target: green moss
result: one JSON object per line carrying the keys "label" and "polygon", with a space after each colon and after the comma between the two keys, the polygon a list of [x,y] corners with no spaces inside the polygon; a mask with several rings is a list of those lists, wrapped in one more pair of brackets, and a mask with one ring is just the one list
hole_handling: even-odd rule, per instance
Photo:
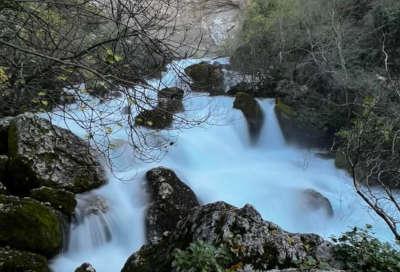
{"label": "green moss", "polygon": [[31,196],[35,199],[44,202],[49,202],[52,206],[54,208],[61,211],[63,213],[68,216],[72,216],[74,212],[77,203],[75,199],[75,195],[68,191],[60,189],[56,189],[48,187],[40,187],[31,191]]}
{"label": "green moss", "polygon": [[0,245],[8,245],[17,249],[27,250],[39,253],[49,257],[53,256],[58,253],[62,245],[62,225],[56,213],[51,209],[32,199],[12,197],[0,195]]}
{"label": "green moss", "polygon": [[50,272],[47,262],[46,258],[40,255],[24,251],[19,251],[6,248],[0,248],[0,271],[5,272]]}
{"label": "green moss", "polygon": [[282,99],[277,99],[276,102],[276,110],[279,114],[283,115],[288,119],[294,118],[297,117],[297,114],[293,108],[287,105],[280,100]]}

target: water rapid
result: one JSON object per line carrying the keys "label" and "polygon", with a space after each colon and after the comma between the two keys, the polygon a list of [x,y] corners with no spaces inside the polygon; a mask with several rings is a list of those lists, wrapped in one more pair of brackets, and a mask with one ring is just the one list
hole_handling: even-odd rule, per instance
{"label": "water rapid", "polygon": [[[194,118],[209,115],[207,121],[198,126],[177,131],[161,131],[158,136],[174,141],[160,161],[145,163],[136,159],[125,128],[116,131],[110,137],[116,146],[112,152],[113,173],[109,172],[108,184],[97,190],[80,196],[77,211],[77,222],[71,226],[69,244],[67,249],[52,261],[52,268],[57,272],[71,272],[83,262],[90,262],[98,272],[120,271],[126,259],[144,243],[144,215],[147,203],[147,197],[144,186],[143,176],[147,170],[160,165],[173,169],[181,179],[193,189],[202,203],[208,203],[221,200],[240,207],[247,203],[253,204],[266,220],[272,221],[290,232],[313,232],[328,238],[332,235],[338,235],[352,226],[373,225],[378,236],[383,239],[390,239],[390,234],[382,222],[370,212],[356,194],[346,173],[335,168],[333,160],[321,159],[315,152],[287,145],[284,139],[274,112],[274,100],[258,100],[265,114],[264,124],[258,144],[251,146],[244,117],[241,112],[232,108],[233,97],[213,97],[191,93],[185,99],[185,112],[181,114],[181,118]],[[328,198],[335,214],[331,217],[322,209],[307,209],[303,204],[304,190],[314,190]],[[52,121],[57,125],[67,127],[83,138],[86,133],[75,123],[54,115]],[[176,69],[171,69],[163,75],[162,83],[166,86],[175,86],[179,80]],[[121,101],[117,98],[107,104],[95,102],[97,108],[122,108]],[[181,69],[199,60],[184,60],[175,64]],[[78,108],[70,107],[71,114],[84,117]]]}

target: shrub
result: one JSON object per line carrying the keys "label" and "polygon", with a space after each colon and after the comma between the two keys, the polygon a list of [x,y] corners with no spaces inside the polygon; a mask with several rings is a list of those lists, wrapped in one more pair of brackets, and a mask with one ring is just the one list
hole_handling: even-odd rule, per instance
{"label": "shrub", "polygon": [[208,272],[210,271],[221,272],[225,271],[225,267],[231,262],[232,258],[231,254],[228,249],[222,246],[218,247],[207,243],[203,241],[198,241],[190,244],[186,250],[181,250],[177,249],[174,254],[174,260],[172,266],[179,272]]}
{"label": "shrub", "polygon": [[380,241],[373,236],[370,231],[372,226],[367,225],[366,229],[353,228],[352,230],[345,233],[338,238],[334,238],[334,241],[338,242],[335,246],[334,252],[337,259],[342,262],[343,268],[347,271],[371,271],[369,272],[380,271],[393,272],[400,271],[400,252],[391,245]]}

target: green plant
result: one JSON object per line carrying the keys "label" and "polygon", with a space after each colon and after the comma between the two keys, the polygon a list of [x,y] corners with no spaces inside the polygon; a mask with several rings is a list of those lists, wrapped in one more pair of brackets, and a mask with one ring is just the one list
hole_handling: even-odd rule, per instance
{"label": "green plant", "polygon": [[345,233],[338,238],[333,238],[333,241],[337,243],[335,246],[334,251],[336,259],[342,262],[343,268],[347,271],[368,271],[372,272],[377,271],[393,272],[400,271],[400,252],[392,245],[380,241],[374,237],[371,232],[371,226],[367,225],[366,229],[353,228],[352,230]]}
{"label": "green plant", "polygon": [[232,256],[228,249],[222,246],[217,247],[203,241],[196,241],[198,242],[191,243],[187,249],[183,250],[177,249],[174,253],[174,260],[172,265],[175,270],[179,272],[211,272],[209,271],[221,272],[225,271],[225,267],[232,261]]}

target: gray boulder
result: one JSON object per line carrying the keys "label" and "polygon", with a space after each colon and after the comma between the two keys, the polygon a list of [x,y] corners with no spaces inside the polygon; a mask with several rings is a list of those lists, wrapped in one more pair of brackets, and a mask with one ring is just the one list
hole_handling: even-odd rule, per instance
{"label": "gray boulder", "polygon": [[263,271],[276,268],[298,268],[312,257],[316,264],[333,264],[333,245],[315,234],[294,234],[286,232],[276,225],[263,220],[258,212],[252,206],[247,205],[240,209],[223,202],[215,203],[195,208],[182,220],[178,224],[168,237],[164,237],[158,244],[145,246],[129,258],[122,270],[124,272],[149,271],[168,272],[173,271],[171,266],[174,249],[186,249],[191,242],[202,240],[213,245],[226,247],[233,255],[232,264],[240,263],[242,267],[246,266],[257,271]]}
{"label": "gray boulder", "polygon": [[306,189],[301,192],[301,203],[304,207],[306,209],[313,211],[319,210],[323,210],[326,214],[328,217],[332,217],[334,214],[333,208],[328,198],[323,195],[320,193],[312,189]]}
{"label": "gray boulder", "polygon": [[74,193],[81,193],[99,187],[105,183],[105,176],[101,166],[95,157],[94,151],[90,148],[88,144],[69,131],[53,125],[48,121],[29,114],[25,114],[14,118],[10,123],[8,131],[8,155],[10,159],[8,165],[8,173],[9,179],[5,182],[8,189],[15,193],[28,192],[30,189],[42,186],[46,186],[70,191]]}
{"label": "gray boulder", "polygon": [[175,229],[177,222],[183,218],[195,207],[199,205],[196,197],[192,190],[178,178],[174,172],[166,168],[159,167],[151,170],[146,173],[147,187],[151,198],[146,217],[146,233],[147,239],[150,243],[154,244],[160,241],[163,236]]}

